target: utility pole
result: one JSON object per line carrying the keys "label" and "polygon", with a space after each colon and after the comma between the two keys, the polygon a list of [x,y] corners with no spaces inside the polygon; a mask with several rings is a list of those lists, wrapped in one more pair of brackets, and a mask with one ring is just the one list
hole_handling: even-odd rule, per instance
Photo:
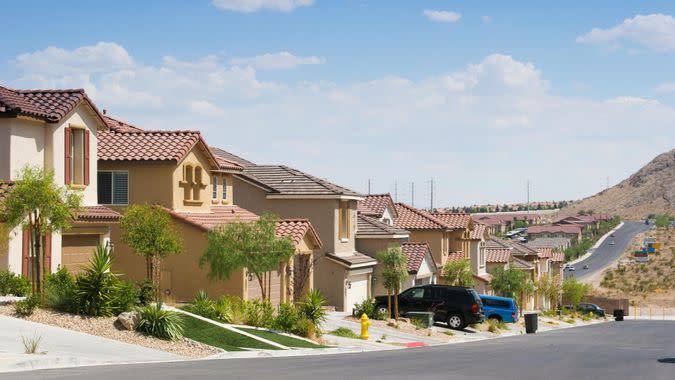
{"label": "utility pole", "polygon": [[395,179],[394,188],[394,199],[396,203],[398,200],[398,195],[397,182]]}
{"label": "utility pole", "polygon": [[371,181],[369,177],[368,182],[368,195],[372,194],[371,193]]}
{"label": "utility pole", "polygon": [[431,178],[430,183],[430,210],[433,211],[433,207],[434,189],[434,182],[433,178]]}
{"label": "utility pole", "polygon": [[414,182],[411,182],[411,206],[415,207],[414,206]]}
{"label": "utility pole", "polygon": [[527,179],[527,213],[529,217],[530,205],[530,186],[529,179]]}

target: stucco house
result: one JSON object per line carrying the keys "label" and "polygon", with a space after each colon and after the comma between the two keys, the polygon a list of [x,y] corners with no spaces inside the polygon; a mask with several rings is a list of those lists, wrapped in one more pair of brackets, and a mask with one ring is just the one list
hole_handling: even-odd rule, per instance
{"label": "stucco house", "polygon": [[[161,291],[176,300],[190,300],[200,288],[213,296],[232,295],[247,299],[260,297],[261,289],[257,279],[243,268],[233,272],[227,280],[212,281],[207,278],[208,268],[200,268],[197,261],[207,246],[205,234],[209,229],[235,221],[256,221],[260,215],[239,206],[236,201],[234,175],[244,169],[237,163],[215,155],[197,131],[153,131],[145,130],[106,116],[110,131],[101,134],[98,173],[99,182],[108,185],[100,188],[98,194],[99,202],[121,212],[130,204],[149,204],[161,206],[170,213],[177,225],[184,242],[184,252],[164,259],[163,264]],[[280,263],[280,269],[265,274],[271,286],[270,299],[274,304],[292,300],[312,286],[311,281],[298,281],[298,276],[311,277],[311,257],[323,244],[308,220],[280,220],[276,236],[290,236],[296,248],[295,256],[287,263]],[[131,248],[122,243],[120,229],[116,227],[112,231],[115,260],[114,269],[135,280],[143,279],[146,275],[144,259],[134,254]]]}
{"label": "stucco house", "polygon": [[[98,146],[100,134],[107,132],[108,127],[101,114],[82,89],[56,90],[17,90],[0,86],[0,203],[11,189],[19,170],[28,165],[52,170],[57,184],[82,193],[83,208],[73,212],[72,228],[67,231],[51,231],[41,243],[44,249],[46,267],[53,271],[63,265],[73,272],[77,272],[83,264],[87,263],[93,250],[98,244],[105,245],[109,243],[111,226],[119,219],[119,213],[100,205],[97,199],[98,186],[97,171]],[[0,268],[29,276],[31,271],[30,240],[27,231],[22,231],[18,227],[9,233],[9,239],[4,252],[0,252]]]}
{"label": "stucco house", "polygon": [[315,251],[314,268],[314,287],[321,290],[328,302],[338,310],[348,311],[352,309],[354,304],[361,302],[372,295],[372,274],[377,261],[373,258],[357,250],[356,246],[357,220],[357,202],[364,198],[361,194],[292,168],[282,165],[256,165],[239,157],[220,149],[213,149],[219,157],[233,160],[243,166],[243,170],[233,176],[234,196],[237,200],[237,204],[257,214],[271,212],[283,218],[302,218],[310,221],[322,243],[321,248]]}
{"label": "stucco house", "polygon": [[573,245],[581,241],[582,237],[582,226],[574,224],[562,224],[558,225],[551,224],[545,225],[531,226],[527,228],[527,232],[528,240],[535,240],[541,238],[566,238],[570,240]]}

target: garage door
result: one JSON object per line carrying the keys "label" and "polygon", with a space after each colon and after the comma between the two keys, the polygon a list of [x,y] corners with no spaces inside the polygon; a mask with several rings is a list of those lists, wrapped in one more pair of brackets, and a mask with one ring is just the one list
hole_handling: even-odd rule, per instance
{"label": "garage door", "polygon": [[64,235],[62,239],[62,266],[65,266],[71,274],[76,274],[88,263],[93,251],[99,243],[99,235]]}
{"label": "garage door", "polygon": [[[271,289],[269,297],[271,303],[276,306],[280,303],[281,297],[280,283],[281,283],[280,277],[277,271],[271,271],[273,272],[268,272],[271,276]],[[257,277],[253,276],[252,280],[248,281],[248,299],[262,299],[262,293]]]}
{"label": "garage door", "polygon": [[345,311],[351,312],[355,304],[363,302],[364,300],[368,298],[368,274],[363,274],[359,275],[350,276],[347,280],[351,283],[347,287],[346,292]]}

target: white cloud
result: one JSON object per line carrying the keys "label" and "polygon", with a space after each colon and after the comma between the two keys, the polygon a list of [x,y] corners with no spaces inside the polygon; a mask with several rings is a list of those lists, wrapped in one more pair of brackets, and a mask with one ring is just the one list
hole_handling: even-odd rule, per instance
{"label": "white cloud", "polygon": [[[262,80],[254,67],[233,66],[212,55],[187,61],[176,57],[157,57],[157,65],[141,64],[132,59],[130,65],[84,68],[77,73],[57,73],[32,65],[16,65],[21,74],[9,85],[22,88],[51,86],[84,87],[101,108],[107,108],[110,114],[149,129],[199,129],[211,145],[221,145],[259,163],[284,163],[363,192],[367,178],[372,178],[376,191],[393,192],[393,181],[398,179],[400,200],[410,201],[404,190],[416,181],[416,205],[426,205],[424,184],[431,177],[435,178],[437,205],[497,201],[521,201],[525,177],[532,179],[532,199],[568,199],[588,195],[604,187],[604,177],[623,178],[639,167],[630,151],[660,152],[671,148],[674,139],[675,109],[652,100],[630,96],[599,100],[554,94],[545,76],[534,63],[503,54],[491,54],[466,65],[417,79],[393,75],[348,83],[310,81],[282,84],[273,80]],[[78,62],[68,59],[72,67],[80,67]],[[504,170],[510,163],[518,170]],[[486,180],[499,186],[485,186]]]}
{"label": "white cloud", "polygon": [[611,48],[629,48],[633,45],[642,47],[657,51],[668,51],[675,50],[675,20],[671,15],[657,14],[652,14],[648,15],[638,15],[632,18],[625,19],[622,23],[606,29],[594,28],[586,34],[575,39],[579,43],[584,43],[607,46]]}
{"label": "white cloud", "polygon": [[268,70],[291,69],[295,68],[301,65],[314,65],[323,64],[327,61],[324,57],[310,56],[304,57],[296,56],[284,50],[283,52],[269,53],[252,57],[240,58],[234,58],[230,60],[230,65],[249,66],[262,70]]}
{"label": "white cloud", "polygon": [[429,20],[437,22],[453,23],[458,21],[461,17],[460,13],[450,11],[432,10],[424,10],[423,15],[427,17]]}
{"label": "white cloud", "polygon": [[662,83],[657,86],[654,90],[655,92],[660,93],[671,93],[675,92],[675,82],[665,82],[667,83]]}
{"label": "white cloud", "polygon": [[490,23],[492,22],[492,18],[490,16],[486,15],[485,15],[481,17],[481,20],[485,23]]}
{"label": "white cloud", "polygon": [[112,42],[100,42],[95,45],[81,47],[70,51],[61,48],[51,47],[31,53],[20,54],[16,59],[16,64],[21,66],[23,70],[36,74],[51,74],[66,75],[79,73],[104,72],[111,70],[124,68],[133,65],[133,60],[126,50],[121,46]]}
{"label": "white cloud", "polygon": [[219,9],[229,11],[248,13],[264,10],[280,11],[285,12],[290,12],[299,7],[311,6],[315,0],[212,0],[213,5]]}

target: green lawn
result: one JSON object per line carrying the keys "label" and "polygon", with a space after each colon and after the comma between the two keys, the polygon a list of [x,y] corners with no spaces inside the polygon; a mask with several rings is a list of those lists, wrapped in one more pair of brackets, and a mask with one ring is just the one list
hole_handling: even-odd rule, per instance
{"label": "green lawn", "polygon": [[245,348],[262,349],[278,350],[279,348],[267,344],[238,333],[222,328],[212,324],[187,315],[183,315],[184,323],[184,336],[190,339],[209,345],[221,348],[227,351],[241,351]]}
{"label": "green lawn", "polygon": [[323,346],[308,342],[304,340],[286,336],[269,331],[264,330],[260,330],[245,328],[238,328],[238,329],[246,332],[274,342],[281,344],[287,347],[302,348],[325,348]]}

